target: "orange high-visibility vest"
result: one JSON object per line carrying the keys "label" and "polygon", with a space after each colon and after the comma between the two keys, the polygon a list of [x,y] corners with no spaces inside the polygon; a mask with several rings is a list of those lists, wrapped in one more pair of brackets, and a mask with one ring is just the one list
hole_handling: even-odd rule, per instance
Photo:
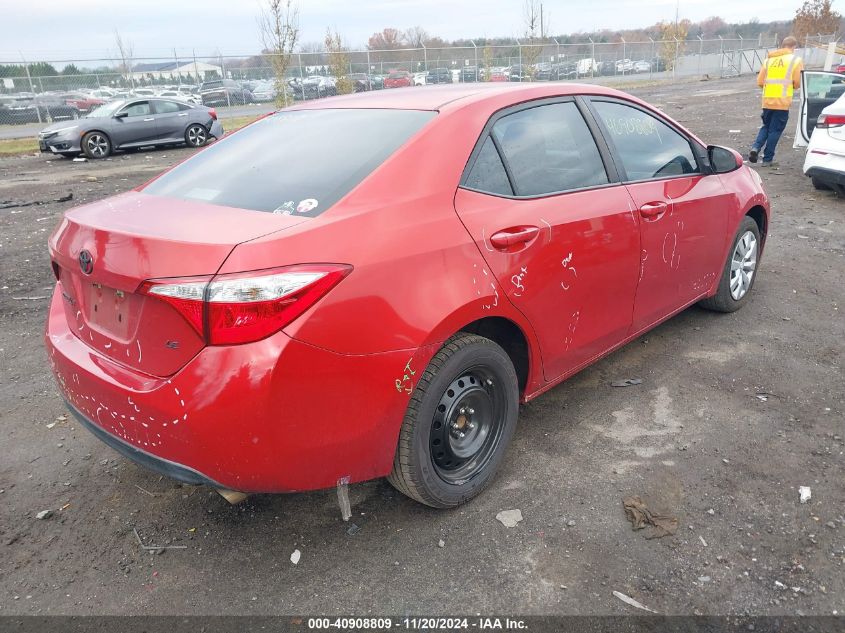
{"label": "orange high-visibility vest", "polygon": [[766,60],[766,74],[763,95],[764,99],[773,98],[773,99],[786,98],[791,99],[793,96],[793,84],[792,75],[794,67],[800,58],[790,52],[786,54],[773,57]]}

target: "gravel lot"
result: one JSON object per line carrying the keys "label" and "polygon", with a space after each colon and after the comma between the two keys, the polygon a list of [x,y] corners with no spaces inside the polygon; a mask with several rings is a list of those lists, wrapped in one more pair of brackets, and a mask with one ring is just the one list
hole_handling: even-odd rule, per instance
{"label": "gravel lot", "polygon": [[[434,511],[409,501],[381,480],[350,487],[355,535],[341,519],[334,490],[285,496],[257,496],[234,508],[209,489],[180,486],[142,469],[114,453],[68,417],[45,361],[42,332],[52,280],[46,249],[46,237],[68,207],[132,188],[190,153],[185,149],[147,151],[92,164],[31,156],[0,160],[0,201],[41,203],[0,210],[0,421],[5,439],[0,464],[0,614],[404,614],[408,613],[623,614],[635,611],[612,595],[614,589],[667,614],[845,614],[845,486],[842,369],[845,329],[842,313],[845,240],[845,202],[828,192],[816,192],[800,171],[804,152],[791,149],[793,124],[780,144],[779,168],[762,172],[773,203],[773,220],[762,269],[749,305],[734,315],[717,315],[693,307],[521,409],[519,429],[498,479],[480,498],[453,512]],[[758,98],[752,77],[635,90],[710,142],[746,148],[758,127]],[[637,494],[681,523],[675,536],[648,540],[625,520],[621,498]],[[515,528],[504,528],[496,513],[519,508],[524,518]],[[133,527],[148,545],[182,545],[153,554],[139,548]],[[635,377],[643,384],[613,389],[609,381]],[[812,487],[812,500],[799,504],[799,485]],[[289,560],[295,548],[302,552],[297,566]],[[35,514],[50,509],[53,516],[39,521]],[[72,202],[54,202],[72,192]]]}

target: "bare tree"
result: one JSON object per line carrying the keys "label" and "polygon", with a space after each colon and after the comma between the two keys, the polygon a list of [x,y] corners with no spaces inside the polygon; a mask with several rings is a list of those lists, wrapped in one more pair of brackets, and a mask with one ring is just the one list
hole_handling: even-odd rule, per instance
{"label": "bare tree", "polygon": [[422,48],[426,42],[430,39],[428,32],[420,26],[416,26],[405,30],[402,34],[402,38],[407,45],[412,48]]}
{"label": "bare tree", "polygon": [[299,37],[299,12],[298,7],[293,0],[266,0],[266,6],[263,10],[260,20],[260,28],[264,50],[264,54],[268,56],[274,72],[274,82],[276,94],[275,102],[279,108],[287,104],[286,77],[286,71],[290,65],[292,54]]}
{"label": "bare tree", "polygon": [[115,41],[121,61],[121,72],[124,78],[129,84],[132,89],[134,89],[133,60],[134,47],[132,43],[128,41],[124,42],[119,30],[115,29],[114,33],[115,37]]}
{"label": "bare tree", "polygon": [[543,3],[539,0],[524,0],[523,17],[525,27],[524,44],[521,54],[523,66],[521,70],[522,76],[526,76],[533,81],[537,71],[537,63],[541,55],[548,32],[548,20],[544,10]]}

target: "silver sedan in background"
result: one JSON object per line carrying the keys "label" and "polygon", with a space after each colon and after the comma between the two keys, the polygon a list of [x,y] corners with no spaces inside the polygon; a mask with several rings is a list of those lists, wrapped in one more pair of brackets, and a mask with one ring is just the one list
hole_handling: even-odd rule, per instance
{"label": "silver sedan in background", "polygon": [[114,150],[133,150],[147,146],[158,146],[184,143],[191,147],[200,147],[206,144],[210,138],[222,138],[224,131],[215,109],[174,99],[147,97],[136,97],[108,102],[78,120],[58,123],[45,128],[38,136],[40,151],[67,156],[75,156],[81,153],[91,159],[107,158]]}

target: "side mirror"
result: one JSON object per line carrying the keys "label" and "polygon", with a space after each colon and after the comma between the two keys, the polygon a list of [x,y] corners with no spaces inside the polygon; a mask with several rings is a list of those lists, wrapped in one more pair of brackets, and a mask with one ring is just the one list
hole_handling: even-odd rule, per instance
{"label": "side mirror", "polygon": [[728,173],[737,169],[743,165],[743,157],[733,149],[712,145],[707,148],[708,158],[712,171],[717,174]]}
{"label": "side mirror", "polygon": [[120,112],[116,114],[115,113],[114,118],[118,119],[122,119],[127,117],[128,116],[128,112]]}

